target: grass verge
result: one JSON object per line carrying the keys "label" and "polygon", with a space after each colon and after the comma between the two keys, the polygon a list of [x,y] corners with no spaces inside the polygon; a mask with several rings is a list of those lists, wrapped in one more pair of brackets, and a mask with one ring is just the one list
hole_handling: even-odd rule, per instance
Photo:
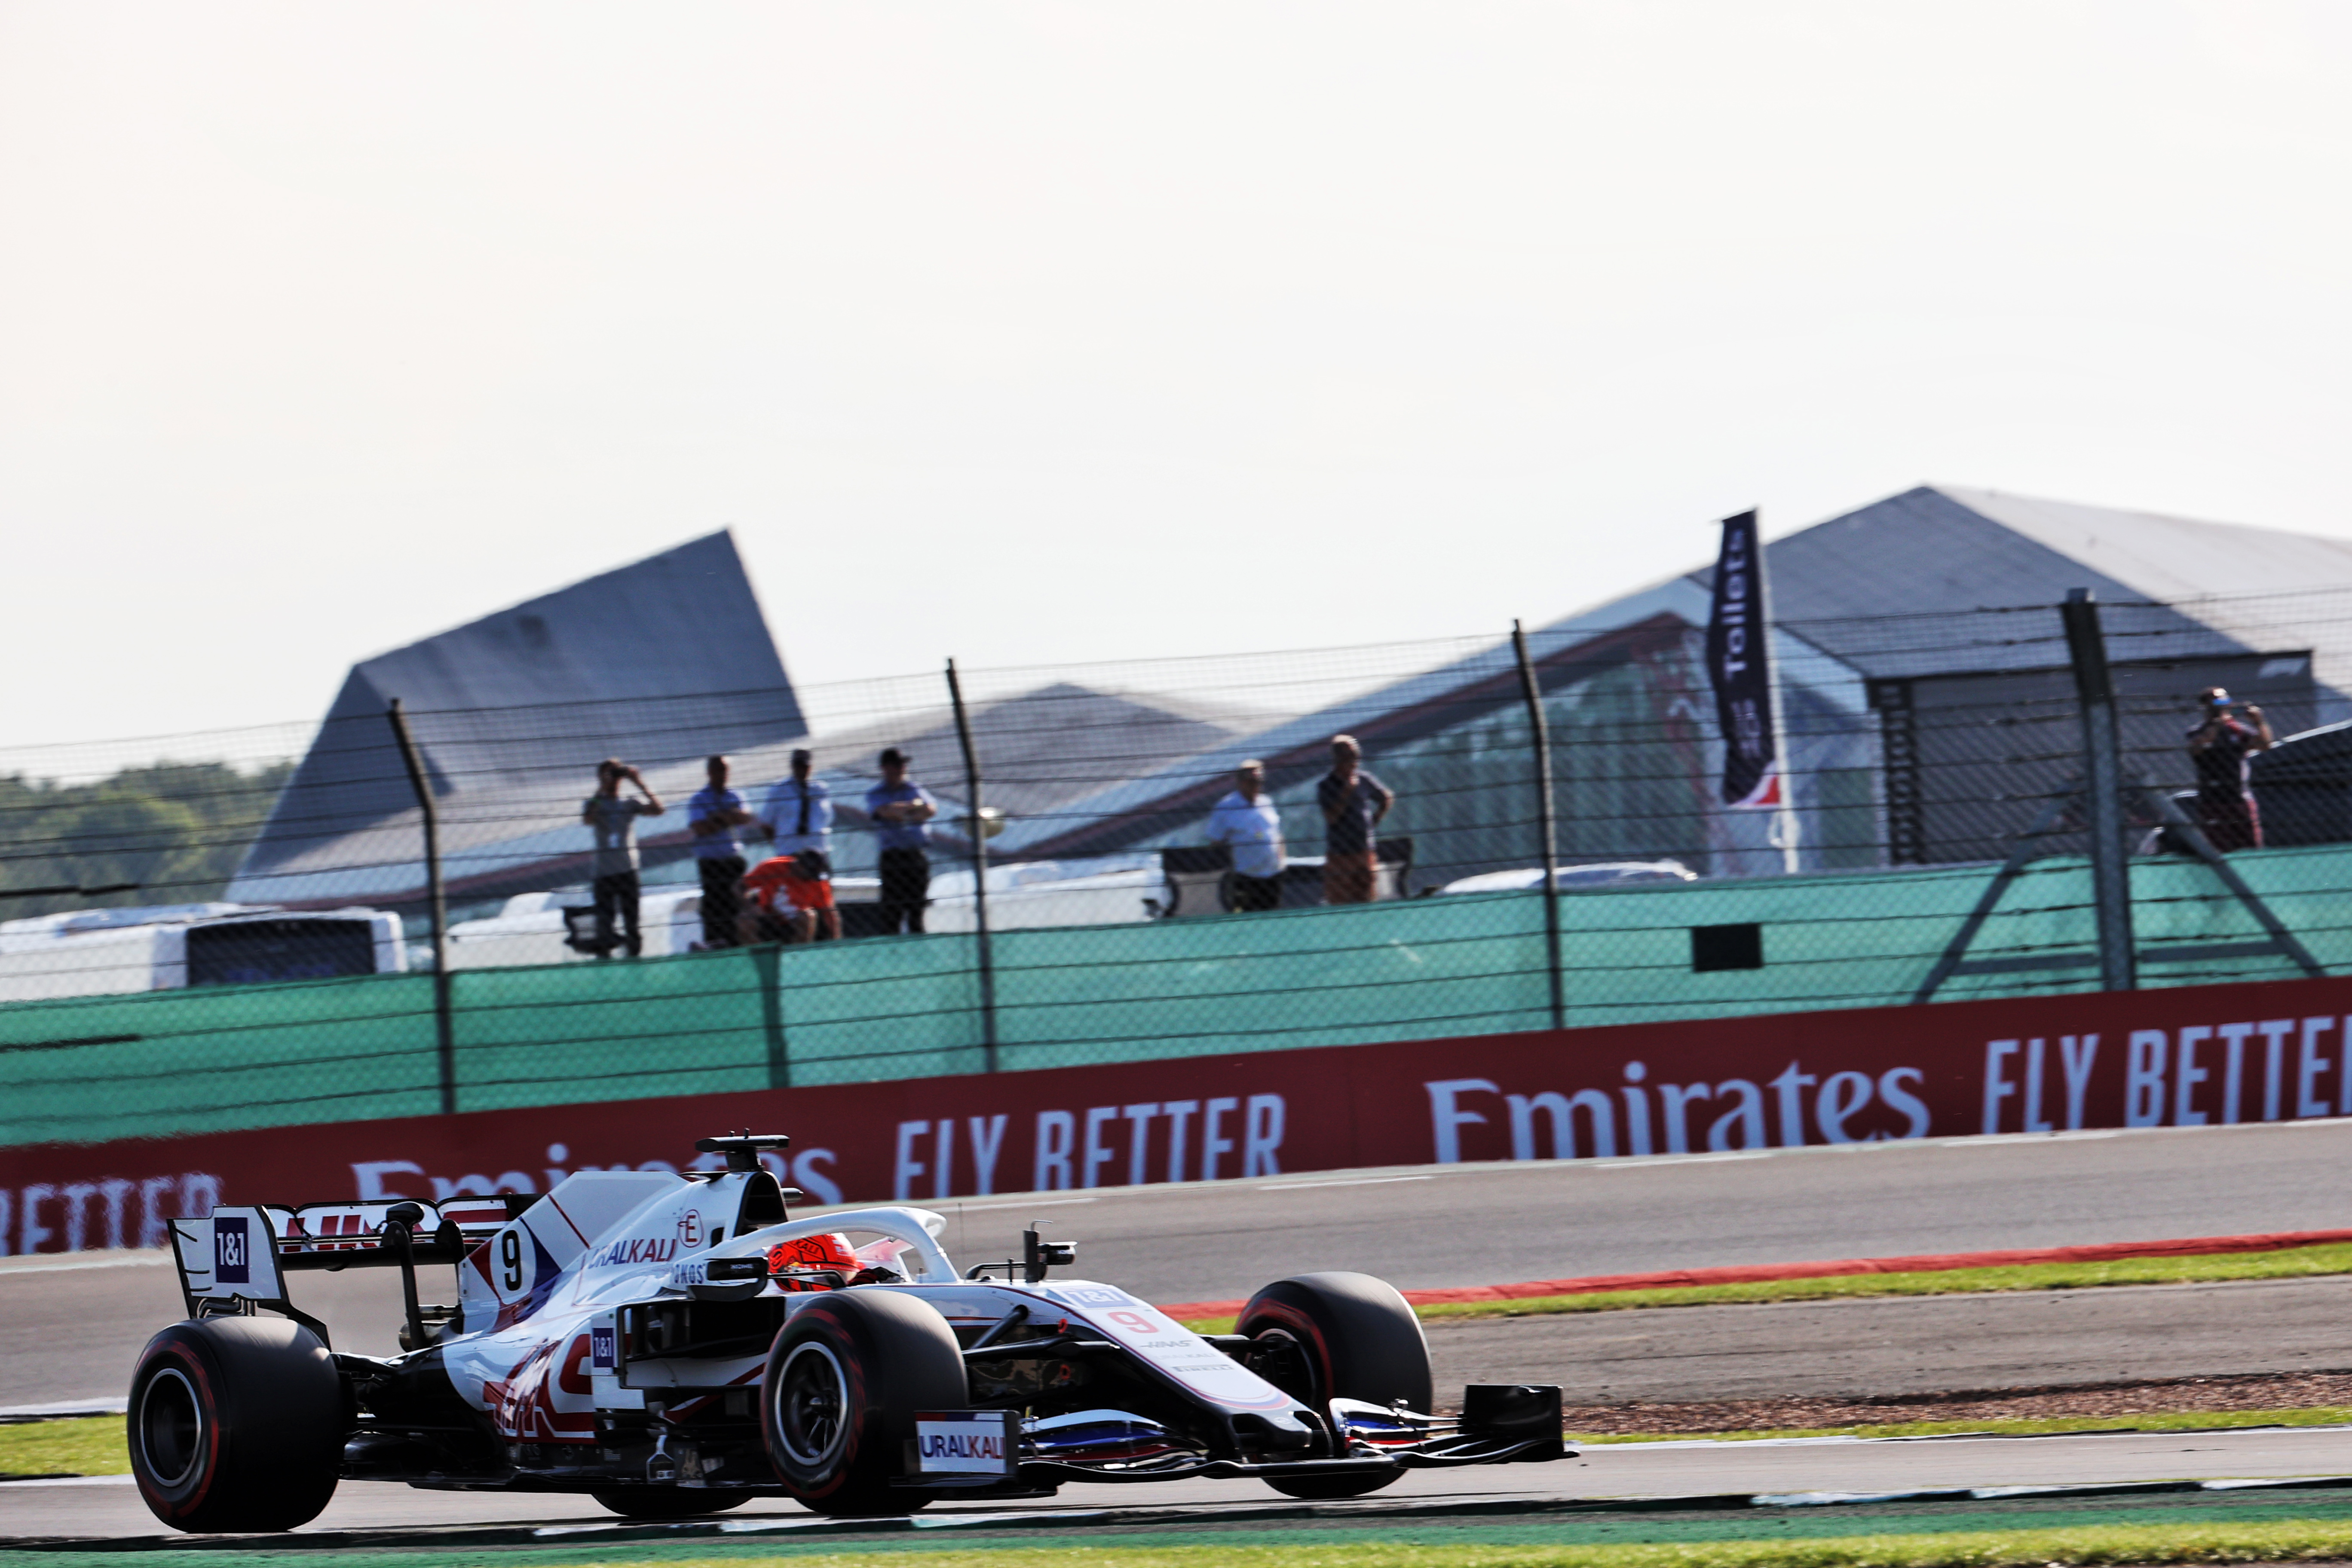
{"label": "grass verge", "polygon": [[118,1415],[100,1416],[0,1425],[0,1475],[124,1474],[129,1472],[124,1418]]}
{"label": "grass verge", "polygon": [[2330,1426],[2352,1424],[2352,1407],[2323,1406],[2273,1410],[2137,1413],[2124,1415],[1930,1421],[1807,1428],[1766,1428],[1694,1434],[1675,1432],[1654,1434],[1571,1435],[1570,1441],[1582,1445],[1625,1444],[1699,1438],[1727,1441],[1843,1436],[1860,1437],[1921,1436],[1964,1433],[2021,1436],[2119,1431],[2191,1431],[2282,1426]]}
{"label": "grass verge", "polygon": [[[1357,1541],[1292,1545],[1222,1542],[1124,1546],[1109,1537],[1085,1547],[1020,1547],[993,1544],[979,1549],[791,1552],[795,1563],[840,1563],[845,1568],[2067,1568],[2129,1564],[2231,1563],[2339,1561],[2352,1556],[2352,1521],[2294,1521],[2208,1525],[2099,1526],[1935,1534],[1885,1534],[1813,1539],[1616,1544],[1460,1542],[1433,1544]],[[740,1568],[742,1558],[663,1557],[663,1568]],[[613,1568],[632,1560],[625,1548],[564,1568]]]}
{"label": "grass verge", "polygon": [[[1881,1297],[2063,1289],[2301,1278],[2352,1273],[2352,1244],[2333,1244],[2259,1253],[2043,1264],[1905,1273],[1883,1273],[1634,1290],[1605,1291],[1503,1300],[1423,1305],[1414,1310],[1424,1321],[1723,1304],[1765,1303]],[[1232,1332],[1234,1318],[1187,1320],[1186,1326],[1199,1332]]]}

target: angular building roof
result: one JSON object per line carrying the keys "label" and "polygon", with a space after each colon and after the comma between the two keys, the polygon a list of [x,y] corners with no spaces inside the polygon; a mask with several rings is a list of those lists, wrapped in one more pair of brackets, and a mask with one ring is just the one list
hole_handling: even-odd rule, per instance
{"label": "angular building roof", "polygon": [[[2250,598],[2352,586],[2352,542],[1945,487],[1918,487],[1767,543],[1780,675],[1837,708],[1858,712],[1865,679],[2050,668],[2067,661],[2055,606],[2076,586],[2094,590],[2116,659],[2142,660],[2313,647],[2317,679],[2338,693],[2352,689],[2352,616],[2336,627]],[[1178,816],[1204,811],[1225,770],[1244,755],[1317,766],[1321,742],[1342,730],[1362,735],[1376,757],[1389,721],[1433,711],[1471,711],[1480,693],[1517,701],[1507,641],[1065,805],[1056,823],[1014,826],[998,853],[1101,853],[1166,832]],[[1710,606],[1711,564],[1530,631],[1529,643],[1547,686],[1604,661],[1623,637],[1662,622],[1703,627]]]}
{"label": "angular building roof", "polygon": [[[723,531],[353,666],[313,743],[231,884],[231,899],[297,905],[411,902],[423,893],[421,816],[385,712],[400,700],[436,798],[446,878],[454,896],[493,896],[527,867],[541,884],[550,860],[583,860],[588,837],[578,817],[598,760],[614,755],[638,764],[664,797],[698,788],[703,756],[779,746],[807,733],[801,710],[730,535]],[[646,824],[683,831],[682,814]]]}
{"label": "angular building roof", "polygon": [[[2314,643],[2315,627],[2273,597],[2352,584],[2352,542],[1950,487],[1921,487],[1773,541],[1765,547],[1777,621],[1866,676],[1885,678],[2057,667],[2066,662],[2062,634],[2049,609],[2074,587],[2089,587],[2106,608],[2102,618],[2116,659],[2193,658]],[[2319,679],[2341,689],[2352,681],[2352,640],[2341,648],[2319,647]],[[1690,574],[1689,582],[1711,584],[1710,566]]]}

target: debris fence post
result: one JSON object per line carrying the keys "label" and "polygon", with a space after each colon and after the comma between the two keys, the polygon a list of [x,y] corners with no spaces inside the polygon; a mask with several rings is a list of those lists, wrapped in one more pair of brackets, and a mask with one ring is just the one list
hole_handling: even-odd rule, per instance
{"label": "debris fence post", "polygon": [[433,962],[440,1107],[443,1114],[454,1114],[457,1108],[452,988],[447,954],[446,899],[438,837],[436,804],[398,697],[390,700],[387,716],[421,813],[427,889],[429,935]]}
{"label": "debris fence post", "polygon": [[2111,675],[2104,645],[2098,605],[2089,588],[2071,589],[2061,609],[2083,723],[2091,860],[2102,990],[2123,991],[2136,989],[2136,964],[2120,748]]}
{"label": "debris fence post", "polygon": [[1537,805],[1546,937],[1550,1026],[1557,1030],[1565,1026],[1562,946],[1559,900],[1553,781],[1548,724],[1539,685],[1520,621],[1513,620],[1512,641],[1530,728],[1534,752]]}
{"label": "debris fence post", "polygon": [[986,882],[987,862],[981,775],[965,702],[954,660],[947,660],[946,676],[966,776],[967,822],[975,886],[976,952],[984,1070],[992,1073],[998,1070],[998,1038]]}

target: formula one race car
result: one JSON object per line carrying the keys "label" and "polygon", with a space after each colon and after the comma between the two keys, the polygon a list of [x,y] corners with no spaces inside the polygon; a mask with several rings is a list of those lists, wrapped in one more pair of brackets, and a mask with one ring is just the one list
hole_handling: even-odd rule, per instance
{"label": "formula one race car", "polygon": [[[686,1519],[780,1495],[827,1514],[904,1514],[936,1500],[1045,1497],[1065,1482],[1255,1477],[1296,1498],[1342,1498],[1376,1490],[1412,1468],[1551,1459],[1564,1455],[1558,1387],[1472,1385],[1457,1419],[1433,1416],[1430,1361],[1418,1321],[1394,1289],[1361,1273],[1303,1274],[1260,1289],[1230,1335],[1198,1336],[1121,1289],[1047,1279],[1076,1249],[1025,1232],[1024,1258],[956,1271],[936,1240],[942,1216],[913,1207],[880,1205],[795,1221],[762,1156],[789,1140],[741,1134],[698,1142],[726,1168],[689,1176],[627,1170],[577,1172],[543,1195],[222,1208],[173,1225],[188,1320],[163,1330],[142,1352],[129,1394],[129,1444],[137,1485],[157,1518],[185,1531],[282,1531],[315,1518],[346,1478],[446,1489],[581,1492],[629,1519]],[[325,1327],[288,1300],[290,1273],[375,1265],[401,1269],[404,1353],[385,1360],[331,1350]],[[416,1265],[456,1264],[457,1303],[419,1305]]]}

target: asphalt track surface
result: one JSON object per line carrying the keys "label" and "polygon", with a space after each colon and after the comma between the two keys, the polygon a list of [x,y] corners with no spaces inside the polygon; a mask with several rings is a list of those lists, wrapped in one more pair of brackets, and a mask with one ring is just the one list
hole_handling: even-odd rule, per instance
{"label": "asphalt track surface", "polygon": [[[1667,1268],[2341,1227],[2352,1224],[2352,1121],[1885,1143],[1728,1156],[1434,1166],[943,1202],[950,1253],[964,1264],[1013,1251],[1031,1218],[1081,1244],[1076,1276],[1110,1281],[1161,1302],[1233,1299],[1283,1275],[1321,1268],[1361,1268],[1409,1289]],[[2198,1288],[1790,1307],[1698,1309],[1445,1327],[1433,1331],[1441,1384],[1493,1375],[1559,1381],[1580,1398],[1699,1399],[1804,1393],[1866,1394],[2040,1383],[2352,1367],[2352,1317],[2337,1280],[2197,1293]],[[157,1253],[0,1258],[0,1406],[121,1394],[139,1345],[181,1314],[173,1271]],[[297,1276],[298,1302],[328,1321],[340,1349],[392,1353],[397,1276],[378,1270]]]}
{"label": "asphalt track surface", "polygon": [[[1264,1279],[1317,1268],[1362,1268],[1410,1289],[1686,1267],[2346,1226],[2352,1124],[2339,1122],[2117,1135],[1958,1141],[1720,1158],[1398,1169],[1191,1186],[947,1203],[950,1250],[967,1263],[1013,1246],[1024,1220],[1041,1217],[1081,1243],[1082,1273],[1173,1302],[1243,1295]],[[1816,1394],[1865,1395],[2050,1383],[2352,1367],[2352,1280],[2328,1279],[1622,1312],[1433,1324],[1440,1385],[1491,1378],[1559,1380],[1575,1399],[1699,1399]],[[2352,1431],[2301,1429],[1922,1442],[1601,1446],[1561,1464],[1415,1473],[1374,1498],[1317,1509],[1385,1518],[1413,1507],[1533,1508],[1579,1499],[2095,1486],[2181,1479],[2352,1476]],[[179,1312],[171,1268],[126,1255],[0,1260],[0,1405],[120,1394],[139,1342]],[[312,1531],[463,1526],[582,1527],[584,1545],[614,1521],[581,1500],[447,1493],[354,1483]],[[1050,1520],[1107,1509],[1169,1509],[1202,1525],[1297,1508],[1253,1482],[1204,1480],[1149,1487],[1070,1487],[1051,1501],[979,1506],[947,1516],[1037,1514]],[[127,1484],[0,1482],[0,1536],[152,1536],[158,1530]],[[299,1288],[347,1349],[388,1351],[396,1277],[383,1272],[300,1276]],[[789,1503],[761,1501],[725,1516],[744,1541],[807,1519]]]}
{"label": "asphalt track surface", "polygon": [[[2352,1474],[2352,1431],[2305,1429],[2177,1435],[2122,1434],[2043,1438],[1768,1444],[1609,1445],[1550,1464],[1412,1473],[1372,1498],[1311,1510],[1318,1517],[1399,1516],[1418,1506],[1533,1510],[1587,1500],[1836,1494],[1864,1497],[1961,1489],[2077,1488],[2178,1479],[2335,1477]],[[352,1483],[304,1533],[522,1524],[551,1532],[532,1543],[595,1545],[597,1537],[625,1527],[584,1500],[419,1491],[396,1485]],[[1054,1499],[935,1509],[925,1520],[932,1527],[993,1518],[1006,1523],[1108,1510],[1170,1510],[1169,1523],[1183,1529],[1298,1510],[1255,1482],[1238,1480],[1066,1488]],[[0,1539],[152,1537],[164,1534],[126,1482],[0,1483]],[[782,1532],[803,1526],[812,1517],[787,1501],[761,1500],[724,1516],[726,1534],[758,1539],[762,1524]]]}

